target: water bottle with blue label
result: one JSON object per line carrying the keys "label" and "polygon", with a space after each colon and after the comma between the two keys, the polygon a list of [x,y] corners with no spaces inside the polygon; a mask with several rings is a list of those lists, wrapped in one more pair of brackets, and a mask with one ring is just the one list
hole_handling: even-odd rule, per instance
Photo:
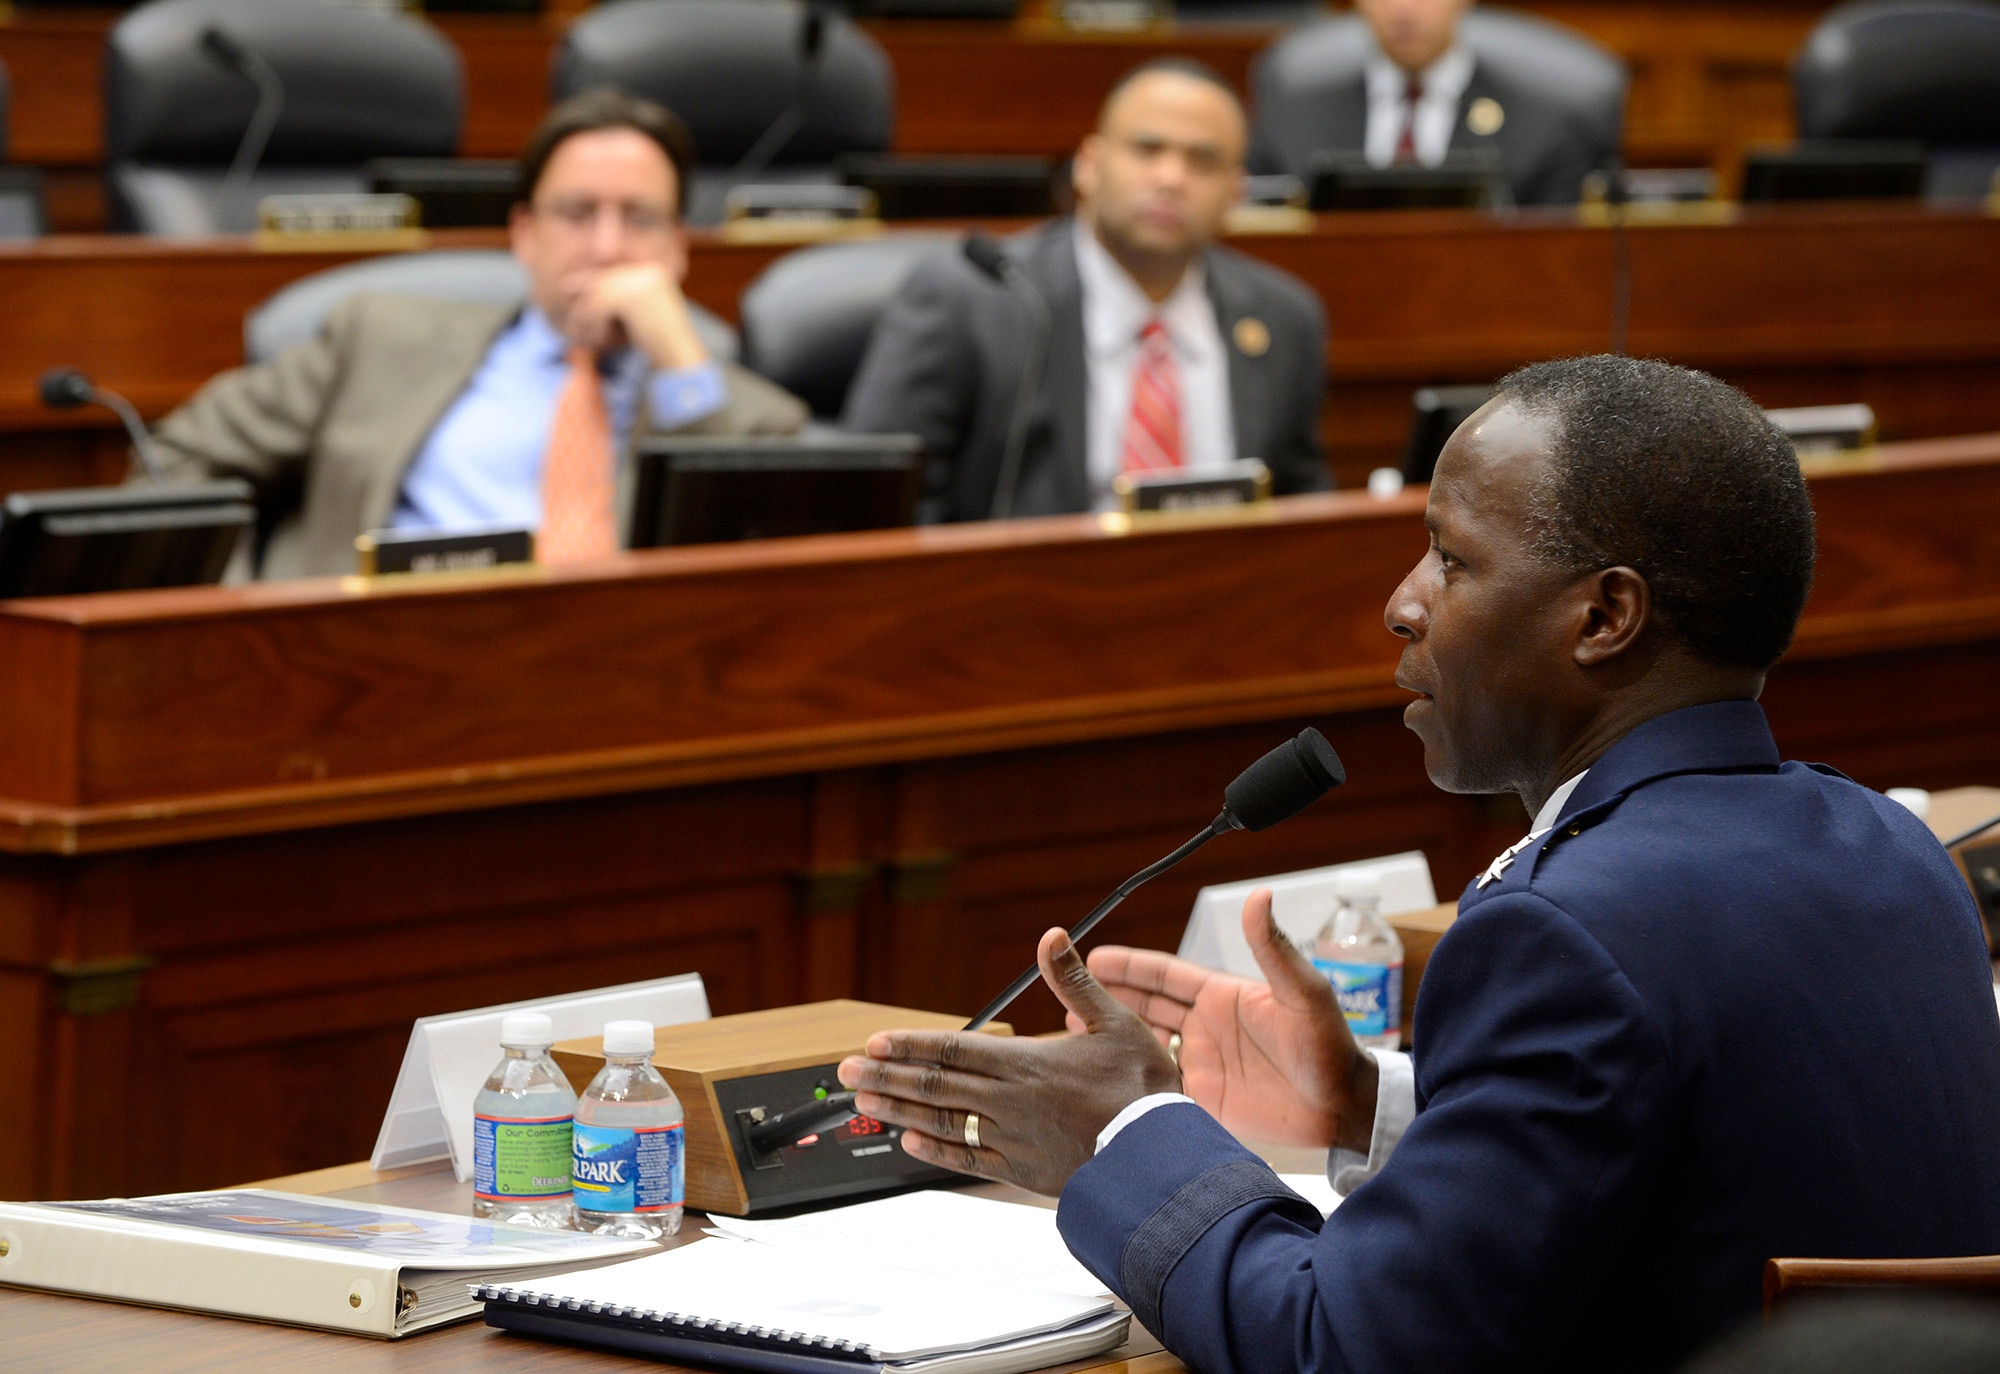
{"label": "water bottle with blue label", "polygon": [[1355,1040],[1364,1048],[1397,1049],[1401,1041],[1400,1014],[1404,950],[1394,929],[1380,913],[1381,890],[1378,876],[1367,871],[1348,871],[1336,876],[1336,907],[1311,947],[1311,961],[1331,983]]}
{"label": "water bottle with blue label", "polygon": [[681,1222],[685,1192],[684,1111],[675,1093],[650,1062],[655,1044],[653,1025],[646,1021],[620,1020],[605,1025],[603,1043],[605,1063],[577,1101],[571,1175],[578,1229],[599,1234],[655,1239],[675,1233]]}
{"label": "water bottle with blue label", "polygon": [[573,1223],[570,1168],[575,1093],[548,1053],[554,1039],[549,1016],[536,1012],[513,1012],[503,1018],[500,1039],[505,1054],[474,1099],[474,1215],[516,1225],[565,1230]]}

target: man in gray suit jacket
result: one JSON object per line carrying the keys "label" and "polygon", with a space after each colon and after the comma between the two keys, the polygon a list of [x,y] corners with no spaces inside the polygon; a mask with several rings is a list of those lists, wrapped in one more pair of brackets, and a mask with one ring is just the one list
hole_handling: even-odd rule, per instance
{"label": "man in gray suit jacket", "polygon": [[729,433],[793,433],[807,418],[804,405],[767,381],[710,357],[695,331],[679,287],[688,258],[677,207],[694,152],[683,125],[663,108],[605,90],[578,96],[551,111],[529,146],[511,228],[513,249],[530,279],[529,301],[520,309],[379,295],[353,296],[334,311],[321,335],[262,364],[221,375],[162,423],[155,438],[163,456],[183,476],[241,476],[257,486],[266,505],[298,505],[267,541],[261,572],[268,577],[351,572],[356,535],[383,527],[455,529],[502,524],[543,530],[542,558],[560,557],[543,519],[559,414],[585,416],[587,438],[571,445],[583,464],[558,494],[590,535],[567,556],[582,557],[615,549],[624,441],[642,429]]}
{"label": "man in gray suit jacket", "polygon": [[848,398],[844,422],[851,430],[918,433],[930,454],[922,515],[931,520],[981,519],[1000,511],[1021,517],[1108,508],[1118,476],[1152,471],[1214,472],[1239,459],[1262,459],[1281,494],[1329,486],[1317,429],[1326,368],[1324,314],[1311,289],[1290,276],[1214,244],[1225,214],[1240,195],[1246,128],[1241,107],[1226,83],[1196,64],[1171,59],[1141,67],[1114,89],[1075,162],[1076,216],[1047,224],[1008,246],[1050,313],[1045,361],[1034,379],[1018,479],[1000,493],[1003,454],[1029,351],[1032,312],[1014,294],[955,255],[918,266],[878,325]]}
{"label": "man in gray suit jacket", "polygon": [[1592,119],[1586,103],[1558,103],[1544,85],[1531,88],[1476,56],[1460,35],[1460,23],[1473,0],[1356,0],[1356,8],[1374,39],[1368,58],[1350,78],[1330,82],[1309,101],[1295,99],[1272,111],[1261,102],[1251,161],[1259,170],[1308,176],[1319,153],[1361,151],[1376,167],[1402,163],[1436,167],[1449,152],[1493,151],[1499,158],[1512,199],[1518,205],[1576,204],[1587,176],[1616,160],[1617,147],[1605,145],[1605,129]]}

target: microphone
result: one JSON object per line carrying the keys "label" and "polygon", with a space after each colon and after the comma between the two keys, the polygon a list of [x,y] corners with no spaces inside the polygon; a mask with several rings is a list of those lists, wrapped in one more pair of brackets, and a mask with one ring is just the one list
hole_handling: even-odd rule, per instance
{"label": "microphone", "polygon": [[94,403],[111,410],[120,418],[149,479],[155,482],[163,481],[163,468],[149,432],[135,408],[120,394],[94,386],[83,372],[69,368],[59,368],[44,373],[38,382],[39,400],[49,409],[68,409]]}
{"label": "microphone", "polygon": [[805,122],[824,44],[829,15],[826,0],[807,0],[802,16],[798,40],[799,66],[798,83],[791,101],[743,155],[728,174],[729,185],[741,184],[762,173],[797,134]]}
{"label": "microphone", "polygon": [[[1260,831],[1282,823],[1346,780],[1343,764],[1319,730],[1309,727],[1297,737],[1277,746],[1247,768],[1225,789],[1225,807],[1210,825],[1169,855],[1127,879],[1069,932],[1071,943],[1078,942],[1135,889],[1174,866],[1215,836],[1237,829]],[[1031,964],[1013,983],[969,1021],[963,1029],[977,1031],[1015,1000],[1039,975],[1039,966]]]}
{"label": "microphone", "polygon": [[1029,312],[1032,324],[1020,386],[1013,404],[990,512],[990,519],[1008,519],[1012,513],[1029,423],[1051,331],[1050,313],[1045,299],[1017,262],[990,235],[976,229],[968,234],[962,244],[963,257],[977,270],[1012,293]]}
{"label": "microphone", "polygon": [[[1234,830],[1261,831],[1285,821],[1346,780],[1344,765],[1319,730],[1309,727],[1248,766],[1224,791],[1224,808],[1206,828],[1170,854],[1127,879],[1069,932],[1072,943],[1079,941],[1134,890],[1175,865],[1215,836]],[[755,1153],[766,1154],[856,1115],[852,1090],[810,1102],[770,1117],[747,1129],[747,1140]],[[1039,975],[1039,965],[1030,965],[1010,986],[965,1024],[964,1031],[978,1031],[1016,999]]]}
{"label": "microphone", "polygon": [[234,220],[278,121],[284,102],[284,83],[270,63],[217,23],[204,28],[200,40],[202,49],[221,65],[253,82],[258,91],[257,101],[217,197],[215,213],[217,230],[224,233]]}

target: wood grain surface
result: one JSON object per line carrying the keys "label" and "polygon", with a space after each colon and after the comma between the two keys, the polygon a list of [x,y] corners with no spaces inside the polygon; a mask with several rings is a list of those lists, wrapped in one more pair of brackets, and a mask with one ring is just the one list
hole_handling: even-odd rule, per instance
{"label": "wood grain surface", "polygon": [[[11,1371],[137,1369],[167,1374],[196,1370],[228,1374],[261,1374],[274,1369],[368,1374],[413,1371],[537,1374],[541,1371],[648,1370],[671,1374],[688,1367],[507,1334],[474,1321],[440,1328],[391,1342],[236,1319],[0,1287],[0,1353]],[[375,1176],[363,1165],[348,1165],[311,1175],[266,1180],[251,1186],[464,1214],[470,1211],[470,1186],[456,1182],[448,1168],[432,1166]],[[1045,1374],[1181,1374],[1183,1367],[1136,1323],[1126,1344],[1106,1356],[1054,1367]],[[977,1194],[1049,1206],[1048,1201],[999,1185],[974,1185]],[[701,1215],[692,1212],[670,1246],[700,1238]]]}
{"label": "wood grain surface", "polygon": [[[2000,217],[1892,206],[1808,206],[1735,214],[1718,223],[1635,223],[1624,238],[1630,266],[1629,350],[1715,371],[1770,406],[1868,401],[1889,441],[2000,429]],[[1321,429],[1340,485],[1360,486],[1371,467],[1400,460],[1415,387],[1492,380],[1516,365],[1611,347],[1619,245],[1611,230],[1556,211],[1499,218],[1460,211],[1322,215],[1310,234],[1237,236],[1232,245],[1302,277],[1329,315],[1328,391]],[[0,490],[110,479],[122,473],[124,441],[113,417],[99,410],[45,411],[36,399],[35,380],[53,365],[77,365],[157,417],[218,372],[242,362],[242,317],[286,282],[355,259],[355,252],[258,253],[239,240],[169,243],[122,238],[56,239],[0,249],[0,291],[19,326],[0,335]],[[687,290],[693,299],[732,319],[742,290],[785,249],[730,242],[712,232],[696,236]],[[435,235],[438,246],[499,246],[498,234],[459,230]]]}
{"label": "wood grain surface", "polygon": [[[414,1017],[694,970],[718,1014],[845,996],[966,1016],[1020,971],[1037,939],[1206,824],[1243,764],[1310,722],[1335,741],[1352,780],[1282,828],[1221,838],[1119,908],[1103,939],[1174,948],[1199,886],[1420,848],[1448,897],[1524,828],[1518,803],[1437,793],[1404,726],[1381,604],[1425,544],[1416,492],[1386,502],[1344,494],[1279,503],[1268,518],[1115,537],[1083,519],[648,553],[549,577],[368,594],[321,582],[5,604],[0,617],[0,1051],[35,1075],[35,1089],[0,1128],[0,1196],[99,1196],[203,1186],[338,1163],[369,1151]],[[1798,641],[1763,697],[1786,754],[1830,762],[1872,786],[1952,787],[2000,778],[2000,436],[1884,449],[1813,481],[1822,547],[1820,579]],[[1008,1014],[1027,1033],[1059,1024],[1053,998],[1034,988]]]}

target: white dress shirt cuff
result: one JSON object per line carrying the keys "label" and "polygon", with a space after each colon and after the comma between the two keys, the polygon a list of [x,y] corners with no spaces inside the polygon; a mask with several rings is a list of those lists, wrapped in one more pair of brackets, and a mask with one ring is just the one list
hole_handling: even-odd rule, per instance
{"label": "white dress shirt cuff", "polygon": [[722,409],[727,403],[727,384],[720,364],[712,360],[691,367],[657,371],[648,379],[646,391],[651,426],[661,430],[673,430],[698,421]]}
{"label": "white dress shirt cuff", "polygon": [[1165,1092],[1148,1095],[1134,1101],[1121,1110],[1100,1132],[1097,1138],[1095,1151],[1101,1153],[1124,1127],[1155,1108],[1176,1103],[1193,1103],[1193,1099],[1181,1093]]}
{"label": "white dress shirt cuff", "polygon": [[1367,1049],[1379,1067],[1376,1113],[1368,1155],[1337,1147],[1328,1153],[1327,1176],[1336,1194],[1344,1198],[1383,1167],[1416,1114],[1413,1062],[1409,1054],[1391,1050]]}

